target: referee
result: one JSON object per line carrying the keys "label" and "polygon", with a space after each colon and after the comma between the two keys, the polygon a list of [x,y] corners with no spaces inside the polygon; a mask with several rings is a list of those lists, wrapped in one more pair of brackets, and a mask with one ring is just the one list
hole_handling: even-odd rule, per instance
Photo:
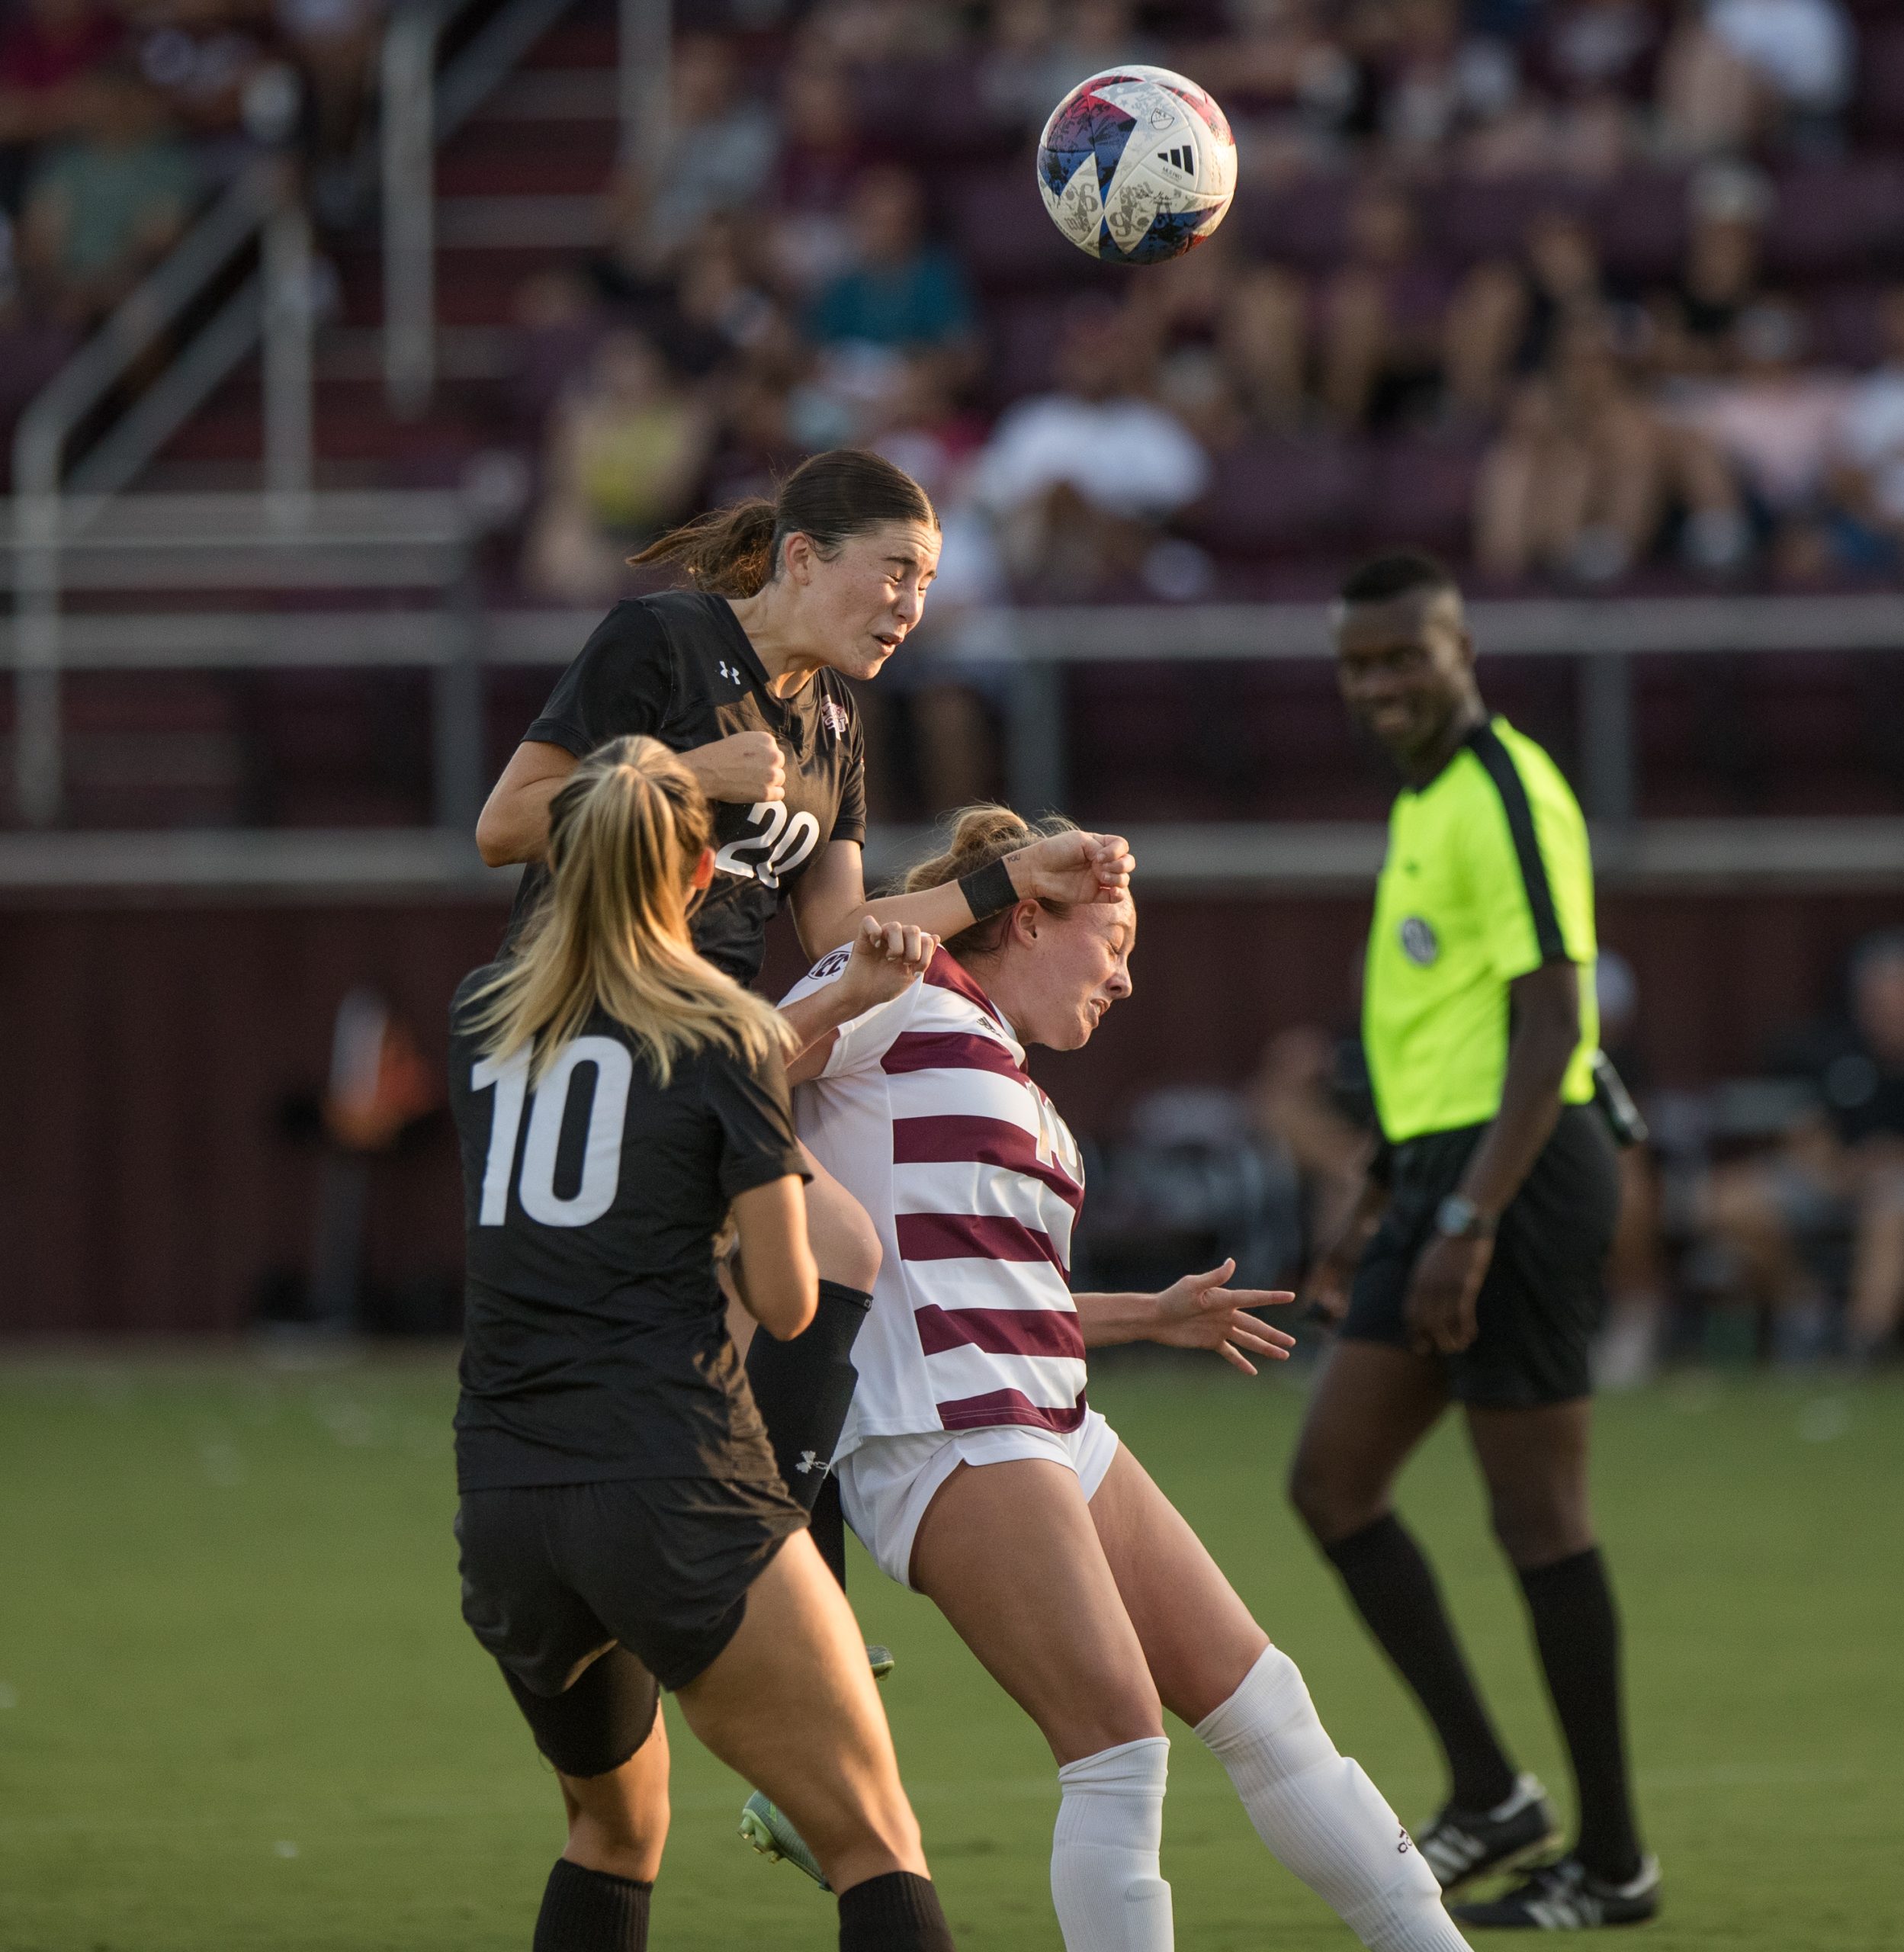
{"label": "referee", "polygon": [[1339,682],[1350,712],[1384,748],[1402,776],[1376,892],[1364,981],[1363,1037],[1383,1142],[1350,1225],[1311,1276],[1313,1301],[1341,1328],[1314,1392],[1291,1475],[1292,1500],[1435,1729],[1450,1771],[1449,1800],[1417,1841],[1447,1891],[1536,1858],[1557,1838],[1554,1814],[1542,1785],[1511,1762],[1476,1688],[1428,1564],[1392,1509],[1396,1474],[1453,1401],[1461,1405],[1500,1543],[1517,1574],[1577,1784],[1580,1828],[1573,1847],[1491,1901],[1453,1907],[1465,1925],[1549,1930],[1636,1923],[1658,1909],[1660,1873],[1636,1835],[1623,1736],[1618,1620],[1588,1508],[1589,1340],[1599,1321],[1618,1197],[1614,1147],[1595,1100],[1594,926],[1591,864],[1582,814],[1546,752],[1483,707],[1459,588],[1434,558],[1408,551],[1369,561],[1344,584],[1334,621]]}

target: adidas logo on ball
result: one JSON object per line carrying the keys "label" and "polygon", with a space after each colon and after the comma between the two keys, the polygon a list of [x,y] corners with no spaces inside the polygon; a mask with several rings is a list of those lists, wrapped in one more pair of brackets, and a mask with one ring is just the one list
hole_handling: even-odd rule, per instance
{"label": "adidas logo on ball", "polygon": [[1236,182],[1235,146],[1224,113],[1206,92],[1186,78],[1159,67],[1136,65],[1106,71],[1077,85],[1054,111],[1040,140],[1037,163],[1041,194],[1058,228],[1080,249],[1106,261],[1135,264],[1164,262],[1191,249],[1212,233],[1228,209]]}

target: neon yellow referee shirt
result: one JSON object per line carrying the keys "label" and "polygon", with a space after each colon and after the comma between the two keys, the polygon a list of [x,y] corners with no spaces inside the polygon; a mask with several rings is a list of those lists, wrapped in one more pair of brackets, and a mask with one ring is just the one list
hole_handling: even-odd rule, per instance
{"label": "neon yellow referee shirt", "polygon": [[1585,818],[1565,778],[1543,749],[1498,717],[1472,734],[1440,773],[1422,788],[1405,790],[1394,803],[1368,946],[1363,1019],[1364,1045],[1381,1130],[1391,1143],[1489,1121],[1499,1109],[1510,1036],[1508,984],[1549,961],[1565,958],[1580,969],[1581,1037],[1563,1082],[1565,1103],[1590,1102],[1599,1023],[1592,978],[1596,953],[1591,865]]}

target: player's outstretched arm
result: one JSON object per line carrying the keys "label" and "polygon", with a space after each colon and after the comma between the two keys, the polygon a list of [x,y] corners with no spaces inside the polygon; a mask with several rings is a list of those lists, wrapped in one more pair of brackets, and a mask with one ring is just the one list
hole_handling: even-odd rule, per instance
{"label": "player's outstretched arm", "polygon": [[781,1006],[781,1013],[798,1039],[798,1049],[787,1061],[788,1084],[796,1084],[819,1076],[824,1068],[840,1026],[897,997],[921,976],[939,945],[937,938],[919,929],[893,923],[881,924],[869,916],[863,919],[846,966],[837,978],[820,988]]}
{"label": "player's outstretched arm", "polygon": [[1286,1360],[1295,1337],[1257,1320],[1249,1311],[1294,1301],[1291,1292],[1232,1289],[1225,1285],[1236,1268],[1233,1260],[1227,1260],[1214,1270],[1186,1276],[1157,1294],[1077,1294],[1073,1296],[1087,1347],[1146,1340],[1175,1347],[1212,1350],[1247,1374],[1257,1374],[1251,1355],[1273,1360]]}
{"label": "player's outstretched arm", "polygon": [[[862,849],[857,843],[836,840],[827,846],[791,888],[795,924],[805,952],[816,958],[852,939],[862,920],[870,914],[882,923],[901,923],[949,939],[981,920],[956,881],[909,894],[866,896]],[[1003,858],[1016,897],[1084,904],[1117,901],[1127,895],[1135,862],[1126,841],[1120,836],[1073,832],[1050,836]]]}

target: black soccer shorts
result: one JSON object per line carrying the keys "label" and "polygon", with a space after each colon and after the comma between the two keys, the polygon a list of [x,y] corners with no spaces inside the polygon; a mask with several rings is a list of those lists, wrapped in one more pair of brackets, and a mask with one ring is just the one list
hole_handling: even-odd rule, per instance
{"label": "black soccer shorts", "polygon": [[541,1751],[560,1772],[577,1777],[604,1774],[626,1762],[652,1731],[660,1688],[676,1689],[695,1679],[723,1652],[743,1621],[748,1591],[786,1538],[806,1525],[805,1515],[777,1482],[666,1477],[465,1491],[458,1511],[464,1619],[499,1664]]}
{"label": "black soccer shorts", "polygon": [[[1531,1408],[1572,1400],[1591,1393],[1590,1344],[1605,1315],[1606,1264],[1618,1215],[1617,1156],[1603,1116],[1593,1106],[1567,1106],[1517,1195],[1501,1216],[1492,1260],[1477,1300],[1477,1337],[1466,1350],[1442,1357],[1452,1397],[1478,1408]],[[1433,1238],[1436,1209],[1456,1189],[1485,1125],[1423,1135],[1398,1145],[1392,1154],[1390,1202],[1360,1259],[1341,1332],[1344,1338],[1410,1347],[1404,1311],[1409,1279],[1419,1254]]]}

